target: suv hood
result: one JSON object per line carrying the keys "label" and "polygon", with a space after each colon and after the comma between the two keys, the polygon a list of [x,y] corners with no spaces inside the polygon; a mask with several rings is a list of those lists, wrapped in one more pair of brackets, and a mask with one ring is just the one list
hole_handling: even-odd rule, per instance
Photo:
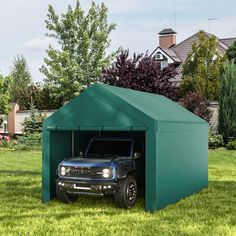
{"label": "suv hood", "polygon": [[72,166],[89,167],[106,167],[110,166],[113,158],[104,159],[98,158],[79,157],[78,157],[75,158],[67,159],[61,162],[61,165],[66,166]]}

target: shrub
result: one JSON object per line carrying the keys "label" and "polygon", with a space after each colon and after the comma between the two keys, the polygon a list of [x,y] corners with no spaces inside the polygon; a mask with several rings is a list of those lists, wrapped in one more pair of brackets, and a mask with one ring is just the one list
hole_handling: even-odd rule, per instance
{"label": "shrub", "polygon": [[208,122],[209,122],[211,116],[211,112],[208,108],[208,101],[197,92],[190,92],[192,93],[188,93],[185,98],[180,101],[180,104],[187,109],[193,113],[197,115]]}
{"label": "shrub", "polygon": [[163,95],[173,100],[177,101],[179,98],[178,89],[171,79],[175,77],[177,73],[173,66],[169,66],[163,69],[161,67],[160,63],[153,58],[146,54],[144,55],[138,55],[134,54],[130,58],[128,50],[124,50],[117,56],[115,61],[111,65],[110,67],[103,69],[102,76],[102,81],[107,84],[120,87],[141,91]]}
{"label": "shrub", "polygon": [[209,134],[208,142],[209,146],[209,148],[214,149],[221,147],[225,146],[224,145],[224,142],[222,136],[220,135],[213,134]]}
{"label": "shrub", "polygon": [[42,124],[46,117],[46,116],[41,113],[39,113],[37,109],[35,107],[33,101],[31,101],[30,106],[30,116],[26,118],[22,124],[23,128],[23,130],[26,135],[36,133],[41,133],[42,131]]}
{"label": "shrub", "polygon": [[3,116],[0,115],[0,128],[2,128],[3,124]]}
{"label": "shrub", "polygon": [[0,135],[0,147],[6,147],[10,146],[10,137],[8,136],[4,136]]}
{"label": "shrub", "polygon": [[30,135],[18,137],[17,141],[17,145],[15,147],[16,150],[36,150],[41,149],[41,134],[39,133],[35,133],[31,134],[28,134]]}
{"label": "shrub", "polygon": [[188,93],[196,92],[197,91],[196,82],[197,81],[194,81],[193,77],[189,76],[187,76],[181,80],[179,88],[179,92],[181,97],[185,97]]}
{"label": "shrub", "polygon": [[14,150],[13,146],[14,148],[16,144],[16,140],[10,138],[12,137],[8,136],[4,136],[0,135],[0,147],[1,151]]}
{"label": "shrub", "polygon": [[231,140],[233,141],[229,141],[226,145],[226,149],[231,150],[236,150],[236,140]]}
{"label": "shrub", "polygon": [[9,143],[10,137],[6,136],[4,136],[0,135],[0,146],[4,146]]}

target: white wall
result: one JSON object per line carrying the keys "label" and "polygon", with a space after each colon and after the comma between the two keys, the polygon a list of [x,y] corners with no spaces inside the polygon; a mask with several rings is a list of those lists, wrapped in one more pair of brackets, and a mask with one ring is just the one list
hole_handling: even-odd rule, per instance
{"label": "white wall", "polygon": [[[16,114],[16,132],[14,133],[18,134],[22,134],[23,127],[22,124],[24,121],[26,117],[27,119],[30,115],[30,111],[18,111]],[[43,114],[47,116],[45,117],[48,117],[54,113],[56,111],[39,111]]]}
{"label": "white wall", "polygon": [[[29,117],[30,115],[30,111],[26,110],[24,111],[19,111],[16,113],[15,124],[15,128],[16,126],[15,131],[16,129],[15,134],[22,134],[23,127],[22,126],[23,121],[24,123],[25,118]],[[41,113],[46,115],[46,117],[48,117],[53,114],[56,110],[51,110],[53,111],[38,111],[41,112]],[[0,133],[4,133],[4,128],[2,127],[0,127]],[[6,116],[3,118],[7,120],[7,116]]]}

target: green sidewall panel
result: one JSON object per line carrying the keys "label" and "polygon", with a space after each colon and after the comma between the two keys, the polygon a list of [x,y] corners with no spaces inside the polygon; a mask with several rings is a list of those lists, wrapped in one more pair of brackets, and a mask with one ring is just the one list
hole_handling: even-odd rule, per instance
{"label": "green sidewall panel", "polygon": [[153,129],[149,129],[146,133],[146,158],[145,183],[145,209],[148,211],[154,211],[158,208],[158,204],[157,193],[158,193],[157,186],[157,180],[156,178],[157,174],[156,164],[157,158],[156,160],[157,150],[157,145],[156,147],[157,140],[156,131],[153,127]]}
{"label": "green sidewall panel", "polygon": [[44,203],[50,200],[51,199],[50,194],[51,185],[50,184],[50,167],[51,169],[50,161],[51,157],[50,152],[50,133],[47,129],[46,127],[43,128],[42,143],[42,202],[44,202]]}
{"label": "green sidewall panel", "polygon": [[157,182],[157,188],[158,210],[169,204],[178,201],[178,200],[202,189],[208,186],[208,129],[206,125],[198,124],[183,124],[169,123],[167,124],[161,124],[158,126],[157,143],[157,176],[156,174]]}
{"label": "green sidewall panel", "polygon": [[43,202],[46,202],[55,197],[55,180],[57,176],[56,172],[57,170],[58,164],[66,157],[71,157],[72,153],[71,144],[71,138],[72,136],[71,131],[66,131],[62,132],[58,131],[51,131],[49,135],[49,140],[50,150],[48,154],[50,156],[54,158],[43,158],[43,168],[42,172],[43,172],[42,178],[43,198]]}

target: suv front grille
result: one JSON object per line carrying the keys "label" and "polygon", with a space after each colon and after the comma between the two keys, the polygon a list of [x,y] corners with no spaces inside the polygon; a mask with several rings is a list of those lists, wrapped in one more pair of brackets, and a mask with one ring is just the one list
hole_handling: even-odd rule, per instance
{"label": "suv front grille", "polygon": [[84,178],[88,178],[103,179],[102,172],[103,168],[91,167],[77,167],[71,166],[73,167],[66,167],[66,172],[65,176],[72,177]]}

